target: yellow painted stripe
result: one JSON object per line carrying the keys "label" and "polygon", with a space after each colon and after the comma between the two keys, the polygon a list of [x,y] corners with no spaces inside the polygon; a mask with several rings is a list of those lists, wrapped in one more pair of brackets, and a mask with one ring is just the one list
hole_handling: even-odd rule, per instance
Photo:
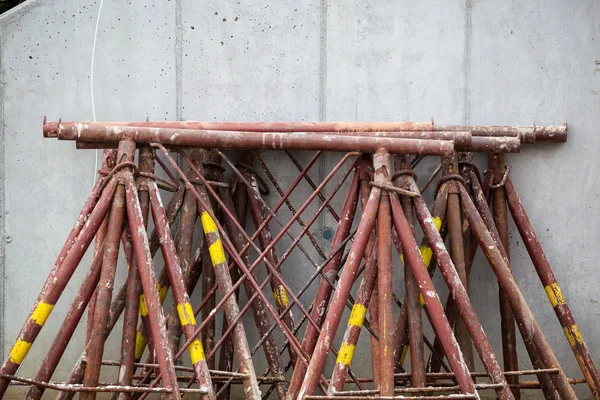
{"label": "yellow painted stripe", "polygon": [[426,267],[429,268],[433,255],[432,249],[427,245],[424,245],[420,246],[420,253]]}
{"label": "yellow painted stripe", "polygon": [[442,219],[439,217],[432,217],[434,223],[437,231],[439,232],[441,228],[442,223]]}
{"label": "yellow painted stripe", "polygon": [[37,325],[43,326],[53,309],[54,305],[43,302],[38,303],[38,304],[31,317],[31,318]]}
{"label": "yellow painted stripe", "polygon": [[582,344],[583,342],[582,336],[576,324],[575,324],[570,327],[564,327],[563,330],[568,341],[571,346],[574,347],[577,343]]}
{"label": "yellow painted stripe", "polygon": [[225,255],[223,246],[220,238],[213,243],[209,246],[209,251],[213,266],[215,266],[219,264],[226,263],[226,257]]}
{"label": "yellow painted stripe", "polygon": [[349,326],[362,327],[367,310],[367,309],[364,305],[356,303],[353,307],[350,316],[348,324]]}
{"label": "yellow painted stripe", "polygon": [[[420,253],[426,267],[429,268],[430,265],[433,257],[433,253],[431,247],[428,245],[424,245],[420,246]],[[435,225],[437,231],[439,232],[441,228],[442,222],[441,218],[437,217],[432,217],[433,221]]]}
{"label": "yellow painted stripe", "polygon": [[420,296],[420,302],[421,306],[425,306],[425,302],[424,298],[422,294],[418,295]]}
{"label": "yellow painted stripe", "polygon": [[348,344],[344,342],[343,342],[340,348],[336,362],[336,364],[341,364],[344,366],[349,366],[352,360],[355,349],[355,345]]}
{"label": "yellow painted stripe", "polygon": [[168,286],[157,284],[158,291],[159,293],[159,297],[161,304],[163,303],[167,295],[169,289]]}
{"label": "yellow painted stripe", "polygon": [[575,340],[568,327],[563,327],[563,330],[566,337],[569,343],[572,347],[575,346]]}
{"label": "yellow painted stripe", "polygon": [[9,356],[10,361],[16,364],[21,364],[33,344],[20,339],[18,339],[12,349]]}
{"label": "yellow painted stripe", "polygon": [[402,353],[400,359],[400,365],[403,365],[406,358],[409,347],[408,346],[404,346],[402,350]]}
{"label": "yellow painted stripe", "polygon": [[280,285],[273,291],[273,295],[276,303],[278,307],[286,307],[289,303],[288,293],[282,285]]}
{"label": "yellow painted stripe", "polygon": [[141,316],[147,316],[148,314],[148,308],[145,296],[144,294],[141,294],[140,297],[139,311]]}
{"label": "yellow painted stripe", "polygon": [[143,332],[139,331],[138,331],[136,335],[136,337],[135,350],[134,355],[136,359],[140,359],[142,356],[146,346],[146,338]]}
{"label": "yellow painted stripe", "polygon": [[195,325],[196,323],[194,316],[194,313],[192,307],[190,303],[186,303],[184,304],[177,304],[177,309],[181,323],[182,326],[189,325],[187,324]]}
{"label": "yellow painted stripe", "polygon": [[575,324],[571,326],[572,335],[573,335],[575,339],[579,344],[583,344],[583,341],[582,336],[576,324]]}
{"label": "yellow painted stripe", "polygon": [[557,283],[553,283],[545,287],[545,290],[550,301],[553,307],[555,307],[560,304],[562,305],[567,303],[566,302],[563,295],[561,290]]}
{"label": "yellow painted stripe", "polygon": [[[433,257],[433,252],[429,245],[423,245],[419,247],[420,253],[426,267],[429,268]],[[432,217],[438,233],[441,228],[442,220],[438,217]],[[404,256],[400,254],[400,259],[403,265],[404,263]]]}
{"label": "yellow painted stripe", "polygon": [[201,342],[197,339],[191,343],[188,349],[190,355],[191,363],[194,364],[205,359],[205,357],[203,349]]}
{"label": "yellow painted stripe", "polygon": [[217,232],[217,227],[214,221],[209,214],[205,211],[201,214],[201,220],[203,227],[205,234]]}

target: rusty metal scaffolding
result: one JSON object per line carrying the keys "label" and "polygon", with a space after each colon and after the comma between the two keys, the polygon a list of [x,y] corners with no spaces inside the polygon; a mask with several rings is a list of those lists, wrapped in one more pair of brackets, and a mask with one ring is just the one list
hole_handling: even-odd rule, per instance
{"label": "rusty metal scaffolding", "polygon": [[[431,122],[340,123],[163,122],[43,122],[44,137],[75,141],[79,149],[104,149],[98,178],[0,372],[0,399],[11,386],[28,385],[27,399],[40,399],[46,390],[58,391],[57,399],[95,399],[97,393],[111,392],[111,399],[142,399],[154,393],[175,400],[189,393],[207,399],[233,399],[232,385],[241,386],[240,396],[250,399],[479,399],[481,391],[493,391],[499,399],[519,399],[523,390],[541,390],[547,399],[576,399],[572,385],[586,382],[594,398],[600,399],[600,377],[510,178],[503,153],[518,152],[522,144],[567,141],[567,126],[438,126]],[[526,246],[540,280],[584,376],[567,379],[512,274],[508,228],[509,211]],[[502,349],[492,349],[469,297],[469,276],[477,249],[481,247],[499,283]],[[94,258],[80,287],[71,287],[75,299],[33,379],[15,375],[92,242]],[[85,345],[65,382],[51,380],[78,326],[85,324]],[[281,180],[265,155],[275,150],[300,171],[290,182]],[[314,234],[316,221],[326,213],[338,223],[326,250]],[[440,157],[440,165],[420,189],[414,168],[425,156]],[[316,182],[310,174],[325,151],[341,152],[331,171]],[[122,342],[118,361],[104,358],[107,338],[120,322]],[[517,327],[534,369],[520,371],[516,349]],[[128,266],[126,281],[120,288],[114,288],[120,248]],[[450,293],[444,304],[431,278],[439,268]],[[370,365],[354,374],[351,367],[356,349],[364,350]],[[473,152],[488,153],[488,166],[484,179],[473,161]],[[439,176],[431,210],[421,195]],[[290,267],[302,272],[306,282],[290,282]],[[304,166],[296,150],[315,150]],[[113,381],[100,382],[101,372],[113,367]],[[436,337],[431,341],[424,332],[428,320]],[[475,372],[476,354],[486,371]],[[394,251],[400,258],[403,270],[394,267]],[[536,375],[538,381],[522,381],[523,375]],[[410,373],[404,370],[406,355],[410,354]],[[311,188],[308,196],[299,196],[306,184]],[[418,245],[416,223],[424,234]],[[169,203],[163,205],[164,192],[171,192]],[[396,287],[394,276],[404,278],[401,287]],[[256,367],[261,361],[268,366],[265,372]]]}

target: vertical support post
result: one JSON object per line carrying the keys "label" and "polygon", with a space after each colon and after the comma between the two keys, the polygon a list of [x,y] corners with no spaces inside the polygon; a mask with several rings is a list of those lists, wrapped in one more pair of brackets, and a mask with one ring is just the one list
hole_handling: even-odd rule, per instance
{"label": "vertical support post", "polygon": [[[406,259],[402,257],[404,264],[404,272],[406,292],[405,300],[407,313],[407,318],[409,334],[409,341],[411,368],[411,386],[417,388],[426,386],[424,347],[420,294],[411,267]],[[409,156],[401,156],[397,155],[395,158],[395,175],[400,175],[395,181],[396,186],[409,190],[407,179],[407,175],[411,171],[410,167],[411,165]],[[412,202],[410,198],[406,196],[401,196],[400,202],[413,236],[415,235],[414,228],[414,214]],[[429,267],[429,262],[424,261],[426,267]],[[423,259],[423,251],[420,251]]]}
{"label": "vertical support post", "polygon": [[[504,368],[505,371],[519,371],[516,338],[516,329],[514,316],[507,298],[502,288],[499,286],[499,304],[501,324],[502,345]],[[507,261],[510,261],[510,243],[507,210],[504,185],[492,189],[491,198],[494,221],[497,228]],[[488,154],[488,170],[492,171],[492,185],[499,185],[505,172],[504,157],[503,153]],[[507,381],[512,385],[518,385],[519,381],[518,375],[507,376]],[[512,386],[512,390],[516,400],[520,400],[520,390],[517,386]]]}
{"label": "vertical support post", "polygon": [[177,377],[175,373],[173,357],[170,346],[167,340],[166,323],[157,287],[157,281],[152,261],[148,239],[144,226],[144,222],[135,184],[132,175],[125,175],[128,220],[132,235],[133,246],[138,264],[140,277],[148,311],[151,335],[155,344],[156,358],[163,381],[166,387],[173,391],[165,397],[169,400],[176,399],[180,397],[178,386]]}
{"label": "vertical support post", "polygon": [[[380,396],[394,396],[394,390],[393,325],[393,302],[392,297],[393,287],[391,236],[392,238],[390,202],[388,191],[383,191],[380,198],[377,221],[378,275],[378,289],[380,340]],[[378,151],[373,157],[375,173],[374,179],[376,183],[390,183],[391,167],[390,155],[384,151]]]}
{"label": "vertical support post", "polygon": [[[449,190],[447,206],[448,235],[451,258],[462,283],[468,294],[468,278],[466,268],[463,239],[462,222],[462,213],[460,205],[460,192],[457,181],[451,181],[449,184]],[[459,313],[458,308],[456,311],[455,334],[464,356],[469,370],[473,371],[475,366],[472,346],[468,331],[464,322]],[[449,157],[442,158],[442,169],[444,177],[450,177],[455,176],[459,173],[457,155]]]}
{"label": "vertical support post", "polygon": [[[408,306],[406,297],[402,305],[399,318],[397,322],[395,330],[397,335],[395,343],[395,361],[397,366],[401,366],[403,362],[403,353],[406,353],[408,340],[407,333],[407,310]],[[442,227],[442,221],[446,215],[448,192],[448,184],[446,183],[440,186],[435,198],[431,214],[437,229],[440,231]],[[435,270],[436,262],[432,263],[433,259],[433,252],[426,237],[424,237],[419,248],[421,256],[431,278]],[[439,355],[443,355],[443,349],[438,337],[436,337],[433,350]],[[434,362],[438,363],[439,359],[432,356]],[[451,328],[454,323],[448,318]]]}
{"label": "vertical support post", "polygon": [[[135,257],[131,257],[131,233],[130,228],[126,228],[126,236],[127,240],[124,245],[126,254],[129,253],[129,268],[127,280],[126,298],[124,314],[120,363],[118,384],[122,386],[131,386],[133,381],[136,344],[136,332],[139,310],[141,287],[139,273],[139,269]],[[144,225],[146,229],[148,224],[149,204],[149,195],[148,178],[143,176],[138,179],[138,191],[140,204],[144,221]],[[154,159],[152,151],[149,146],[143,146],[139,152],[139,171],[146,174],[154,174]],[[132,394],[123,392],[118,394],[111,395],[111,399],[127,400],[132,398]]]}
{"label": "vertical support post", "polygon": [[[105,336],[116,272],[120,241],[123,230],[125,214],[125,189],[122,181],[124,172],[132,173],[131,167],[120,169],[115,176],[118,182],[108,219],[108,223],[100,278],[97,290],[96,303],[94,310],[93,330],[90,339],[90,348],[83,382],[84,386],[94,387],[98,385],[106,336]],[[136,146],[134,141],[120,141],[117,157],[117,163],[133,162]],[[94,400],[97,394],[93,392],[84,392],[79,395],[82,400]]]}

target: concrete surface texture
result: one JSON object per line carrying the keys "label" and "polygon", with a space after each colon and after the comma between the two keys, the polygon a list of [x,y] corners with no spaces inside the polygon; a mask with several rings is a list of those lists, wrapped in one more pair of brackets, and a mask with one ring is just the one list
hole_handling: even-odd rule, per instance
{"label": "concrete surface texture", "polygon": [[[267,1],[208,1],[176,0],[157,2],[105,0],[99,23],[94,75],[95,106],[98,120],[188,119],[223,120],[348,120],[352,121],[429,120],[433,115],[439,124],[560,124],[569,121],[569,142],[564,145],[538,145],[506,158],[513,167],[511,173],[593,357],[600,362],[600,322],[597,260],[599,228],[595,207],[600,196],[597,167],[600,144],[597,127],[600,122],[600,3],[594,0],[470,1]],[[2,360],[8,352],[92,185],[97,164],[94,151],[75,150],[75,144],[42,139],[41,119],[91,120],[90,65],[99,1],[31,0],[0,17],[1,125],[0,196],[0,335]],[[581,374],[516,231],[512,225],[514,272],[548,339],[570,378]],[[501,351],[496,283],[486,264],[480,257],[471,277],[471,296],[493,347]],[[19,373],[32,377],[75,292],[67,289]],[[81,329],[69,347],[55,379],[63,379],[83,346]],[[270,154],[264,156],[281,179],[296,174],[292,167]],[[370,366],[368,351],[358,347],[353,367],[359,376]],[[284,272],[292,283],[303,281],[311,272],[298,268]],[[338,155],[329,155],[320,162],[315,179],[327,172]],[[312,231],[317,235],[334,224],[325,216]],[[429,160],[416,171],[423,177],[433,170],[436,160]],[[107,357],[117,354],[120,332],[110,342]],[[592,398],[583,384],[577,389],[580,399]],[[85,267],[76,272],[72,288],[83,278]],[[526,352],[520,343],[521,365],[527,368]],[[9,393],[17,400],[23,397],[16,388]]]}

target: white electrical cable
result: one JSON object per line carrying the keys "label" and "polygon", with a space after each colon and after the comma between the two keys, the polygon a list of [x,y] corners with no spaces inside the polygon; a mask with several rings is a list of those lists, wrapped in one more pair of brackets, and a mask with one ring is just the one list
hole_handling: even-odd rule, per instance
{"label": "white electrical cable", "polygon": [[[91,64],[90,78],[91,100],[93,119],[95,123],[96,121],[95,102],[94,97],[94,66],[96,47],[98,32],[100,18],[103,6],[104,0],[100,0],[100,4],[96,21],[94,37],[93,42]],[[93,185],[95,184],[96,174],[97,169],[98,171],[98,149],[95,152],[95,166],[93,176]]]}

